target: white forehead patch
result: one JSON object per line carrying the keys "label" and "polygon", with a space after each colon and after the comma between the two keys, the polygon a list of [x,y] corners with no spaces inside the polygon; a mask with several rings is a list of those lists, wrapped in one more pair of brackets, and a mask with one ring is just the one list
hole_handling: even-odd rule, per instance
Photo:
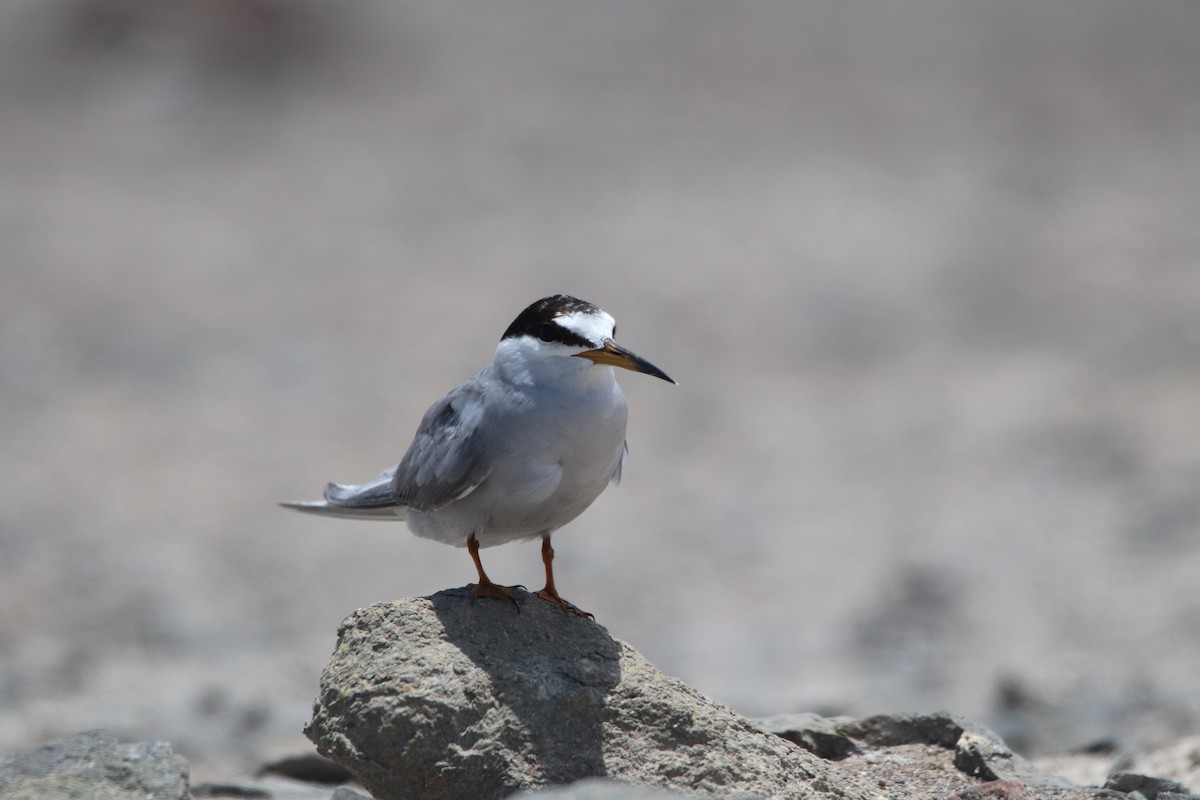
{"label": "white forehead patch", "polygon": [[564,328],[577,334],[598,346],[602,345],[605,340],[613,337],[615,322],[614,318],[604,311],[598,309],[592,313],[571,312],[557,317],[555,321]]}

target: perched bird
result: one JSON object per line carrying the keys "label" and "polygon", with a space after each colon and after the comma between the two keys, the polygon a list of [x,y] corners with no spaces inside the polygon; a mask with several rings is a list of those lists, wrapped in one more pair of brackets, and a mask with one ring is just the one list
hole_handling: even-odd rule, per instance
{"label": "perched bird", "polygon": [[626,455],[627,404],[611,367],[620,367],[674,382],[665,372],[614,342],[616,327],[613,317],[592,304],[566,295],[555,295],[538,300],[522,311],[502,335],[491,362],[473,377],[450,391],[426,412],[402,461],[371,482],[360,485],[327,484],[323,501],[280,504],[299,511],[353,519],[404,520],[416,535],[468,549],[479,575],[471,596],[511,599],[508,587],[494,584],[484,572],[479,549],[540,536],[547,585],[536,594],[567,612],[590,617],[559,595],[553,578],[551,534],[583,513],[610,483],[618,483]]}

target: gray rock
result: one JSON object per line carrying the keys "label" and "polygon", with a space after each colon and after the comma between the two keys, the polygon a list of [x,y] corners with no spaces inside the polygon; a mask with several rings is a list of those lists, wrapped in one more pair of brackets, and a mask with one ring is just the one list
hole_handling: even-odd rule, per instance
{"label": "gray rock", "polygon": [[1024,780],[1044,784],[1049,781],[1056,785],[1064,785],[1062,781],[1041,775],[1032,764],[1014,753],[1004,742],[982,726],[972,729],[964,729],[955,744],[955,767],[966,773],[986,781],[1007,780]]}
{"label": "gray rock", "polygon": [[1116,772],[1109,777],[1103,788],[1132,795],[1138,794],[1149,800],[1177,800],[1182,797],[1191,800],[1199,796],[1190,793],[1188,787],[1169,779],[1152,777],[1130,772]]}
{"label": "gray rock", "polygon": [[1179,785],[1187,787],[1193,793],[1200,792],[1200,734],[1184,738],[1166,746],[1132,756],[1119,765],[1119,771],[1167,779]]}
{"label": "gray rock", "polygon": [[337,792],[346,787],[339,788],[313,783],[307,783],[285,778],[268,777],[260,779],[239,779],[217,782],[207,782],[191,788],[191,800],[362,800],[365,796],[355,793],[339,797]]}
{"label": "gray rock", "polygon": [[508,800],[685,800],[696,796],[684,794],[671,790],[631,784],[601,778],[588,778],[566,786],[523,791],[511,796]]}
{"label": "gray rock", "polygon": [[834,772],[829,763],[789,743],[661,672],[595,622],[565,615],[557,608],[518,590],[520,612],[505,603],[482,600],[472,603],[466,590],[450,590],[430,597],[379,604],[355,612],[342,623],[336,649],[322,676],[313,718],[306,731],[321,753],[348,768],[365,788],[381,799],[419,797],[437,800],[503,798],[521,789],[571,783],[587,777],[607,777],[630,783],[721,797],[866,798],[867,788]]}
{"label": "gray rock", "polygon": [[946,748],[955,748],[965,732],[974,732],[1003,746],[1003,742],[984,727],[943,712],[927,714],[900,714],[878,715],[848,722],[839,729],[847,735],[871,747],[891,747],[910,744],[923,744]]}
{"label": "gray rock", "polygon": [[1004,780],[993,780],[965,790],[952,796],[949,800],[1039,800],[1018,781]]}
{"label": "gray rock", "polygon": [[191,800],[231,800],[235,798],[239,800],[275,800],[270,792],[253,782],[232,780],[228,781],[202,783],[192,787],[189,796]]}
{"label": "gray rock", "polygon": [[100,731],[91,731],[66,739],[54,741],[35,749],[0,758],[0,796],[7,800],[45,800],[51,798],[102,800],[187,800],[189,767],[185,759],[173,753],[169,744],[145,742],[120,745],[115,738]]}
{"label": "gray rock", "polygon": [[261,766],[256,774],[259,778],[269,775],[275,775],[303,782],[335,785],[347,782],[353,778],[345,768],[313,752],[299,754],[276,759]]}
{"label": "gray rock", "polygon": [[[965,776],[994,785],[984,789],[965,789],[970,792],[1003,790],[1012,794],[1016,787],[1037,792],[1063,792],[1072,788],[1069,782],[1039,770],[1032,763],[1013,753],[998,736],[983,726],[946,713],[880,715],[862,719],[842,717],[829,719],[810,714],[782,715],[762,720],[763,728],[793,742],[821,757],[837,761],[872,759],[877,762],[891,749],[920,746],[942,750],[951,758],[953,768]],[[936,769],[938,761],[929,759],[929,771]],[[917,756],[911,753],[904,757],[911,763]]]}
{"label": "gray rock", "polygon": [[859,744],[842,730],[843,726],[855,721],[850,717],[827,718],[813,713],[778,715],[757,721],[763,728],[769,732],[780,736],[827,760],[840,760],[859,752]]}
{"label": "gray rock", "polygon": [[347,787],[339,787],[334,792],[330,800],[372,800],[370,797]]}
{"label": "gray rock", "polygon": [[983,728],[944,713],[879,715],[861,719],[846,717],[829,718],[807,714],[780,715],[760,720],[760,724],[768,731],[787,739],[826,759],[839,760],[854,754],[860,754],[871,748],[883,748],[914,744],[925,744],[954,749],[965,731],[970,730],[986,735],[999,743],[1000,739]]}

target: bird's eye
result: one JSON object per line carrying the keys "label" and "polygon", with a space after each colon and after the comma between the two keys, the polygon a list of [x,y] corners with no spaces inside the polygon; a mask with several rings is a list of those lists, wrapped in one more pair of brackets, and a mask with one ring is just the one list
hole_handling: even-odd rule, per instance
{"label": "bird's eye", "polygon": [[555,326],[551,323],[542,323],[538,329],[538,336],[541,341],[546,342],[550,342],[556,340],[556,333]]}

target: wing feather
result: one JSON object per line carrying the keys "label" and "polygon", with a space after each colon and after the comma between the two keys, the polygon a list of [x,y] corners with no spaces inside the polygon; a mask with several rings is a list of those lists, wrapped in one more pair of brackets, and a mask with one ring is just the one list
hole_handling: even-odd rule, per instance
{"label": "wing feather", "polygon": [[391,483],[391,492],[395,502],[423,512],[433,511],[471,493],[490,473],[490,463],[481,451],[479,430],[484,408],[481,388],[471,380],[456,388],[432,406],[423,417],[413,441],[396,470]]}

